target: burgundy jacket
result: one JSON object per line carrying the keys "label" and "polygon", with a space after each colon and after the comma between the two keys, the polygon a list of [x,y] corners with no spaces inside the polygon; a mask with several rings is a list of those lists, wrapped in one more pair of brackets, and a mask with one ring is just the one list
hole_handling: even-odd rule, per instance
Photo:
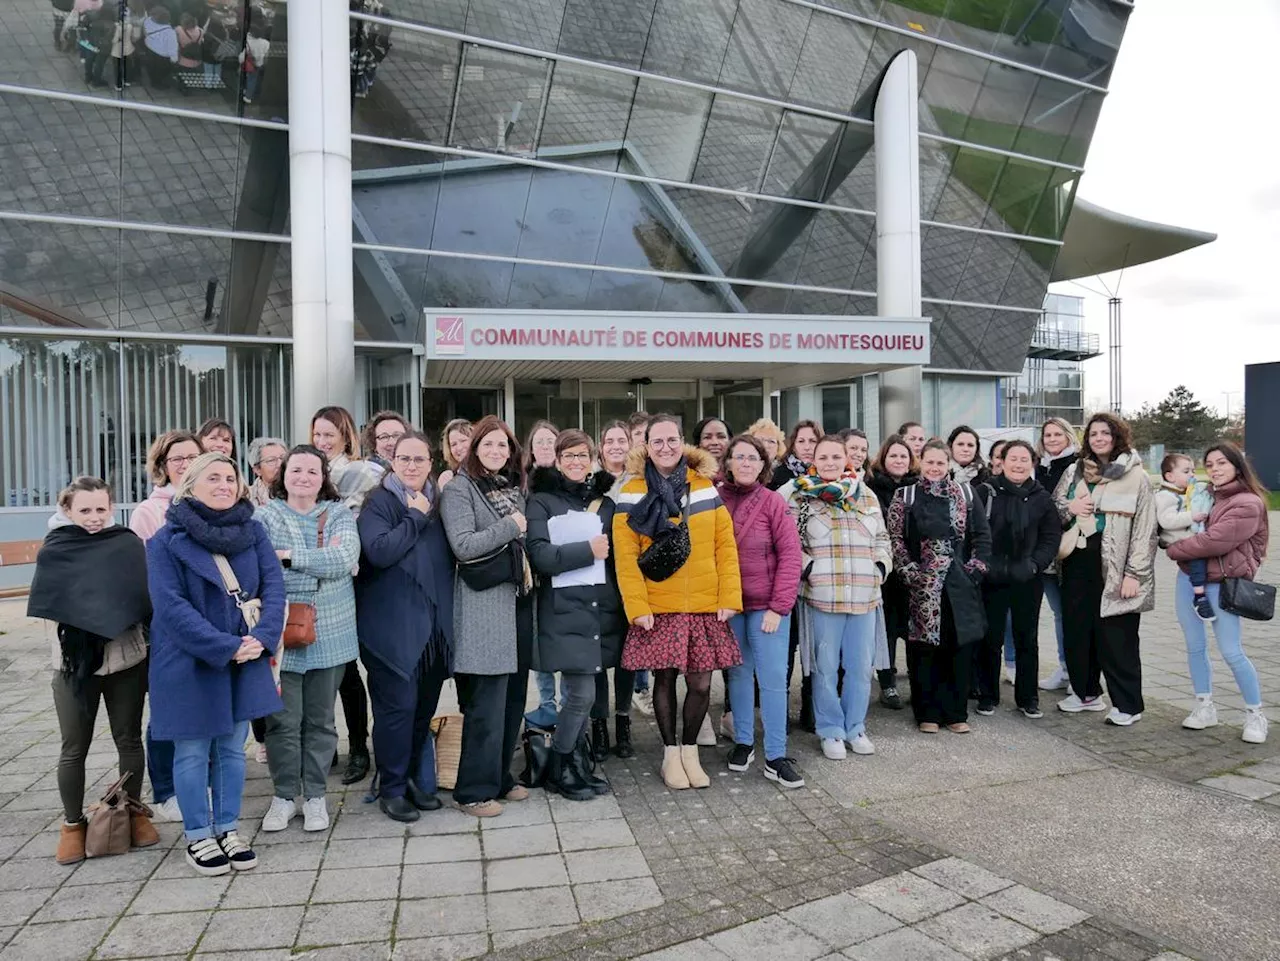
{"label": "burgundy jacket", "polygon": [[1235,480],[1214,490],[1214,503],[1204,531],[1170,545],[1167,551],[1169,557],[1178,562],[1185,573],[1187,561],[1200,558],[1208,559],[1208,581],[1219,582],[1225,577],[1253,578],[1260,566],[1265,553],[1268,537],[1266,508],[1261,498]]}
{"label": "burgundy jacket", "polygon": [[796,526],[788,515],[786,503],[779,493],[757,483],[745,491],[730,483],[720,483],[717,489],[732,518],[741,575],[744,611],[771,610],[780,615],[790,614],[796,601],[802,569],[802,550]]}

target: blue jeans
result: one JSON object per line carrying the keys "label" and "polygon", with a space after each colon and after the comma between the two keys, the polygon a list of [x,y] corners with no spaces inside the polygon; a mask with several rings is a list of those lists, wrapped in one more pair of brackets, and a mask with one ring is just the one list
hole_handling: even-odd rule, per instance
{"label": "blue jeans", "polygon": [[1064,630],[1062,612],[1062,599],[1060,582],[1057,574],[1041,574],[1041,579],[1044,597],[1048,604],[1053,616],[1059,664],[1065,667],[1066,662],[1064,640]]}
{"label": "blue jeans", "polygon": [[[1221,656],[1233,673],[1246,707],[1260,707],[1262,700],[1257,672],[1242,648],[1242,628],[1240,616],[1222,610],[1218,604],[1220,584],[1206,584],[1205,593],[1217,615],[1217,620],[1213,622],[1214,633]],[[1189,666],[1194,690],[1197,695],[1208,695],[1212,693],[1211,667],[1208,655],[1206,624],[1195,614],[1192,584],[1188,576],[1180,571],[1175,582],[1175,603],[1177,616],[1185,638]]]}
{"label": "blue jeans", "polygon": [[[185,837],[189,842],[220,835],[237,828],[245,779],[245,762],[244,745],[248,735],[249,721],[237,722],[230,734],[215,738],[173,740],[175,788],[183,817]],[[210,788],[213,802],[210,806]]]}
{"label": "blue jeans", "polygon": [[556,677],[554,673],[537,671],[533,673],[540,700],[537,708],[525,715],[527,722],[532,726],[542,728],[554,727],[558,720],[558,710],[556,698]]}
{"label": "blue jeans", "polygon": [[787,736],[787,694],[786,677],[789,646],[789,615],[782,618],[777,629],[772,634],[763,632],[762,623],[766,611],[752,611],[731,617],[729,624],[738,641],[742,656],[742,664],[728,669],[729,696],[732,704],[749,706],[734,712],[735,743],[754,745],[754,711],[749,708],[754,702],[754,681],[758,680],[760,695],[760,709],[763,723],[765,756],[768,761],[786,756]]}
{"label": "blue jeans", "polygon": [[1003,650],[1004,660],[1006,664],[1011,666],[1016,664],[1016,652],[1013,635],[1012,626],[1012,619],[1011,614],[1006,617],[1006,621],[1003,639]]}
{"label": "blue jeans", "polygon": [[1187,573],[1192,587],[1205,587],[1208,581],[1208,559],[1198,558],[1186,562],[1187,568]]}
{"label": "blue jeans", "polygon": [[158,741],[153,738],[150,725],[148,723],[145,739],[147,759],[147,770],[152,786],[153,802],[158,805],[175,796],[174,779],[174,741]]}
{"label": "blue jeans", "polygon": [[[870,672],[874,660],[876,617],[874,610],[863,614],[830,614],[810,608],[814,644],[813,695],[816,729],[818,737],[851,740],[865,732],[865,721],[870,695]],[[837,695],[838,672],[842,662],[845,670],[842,694]]]}
{"label": "blue jeans", "polygon": [[647,670],[636,671],[634,685],[634,692],[639,693],[648,692],[650,688],[650,672]]}

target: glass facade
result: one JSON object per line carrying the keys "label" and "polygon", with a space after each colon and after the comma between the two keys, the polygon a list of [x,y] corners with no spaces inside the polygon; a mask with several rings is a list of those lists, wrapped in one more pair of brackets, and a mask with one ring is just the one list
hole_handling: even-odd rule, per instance
{"label": "glass facade", "polygon": [[1039,426],[1049,417],[1060,417],[1077,426],[1083,426],[1085,413],[1083,360],[1100,354],[1099,337],[1084,330],[1084,305],[1081,297],[1051,293],[1045,297],[1045,314],[1034,332],[1025,365],[1017,381],[1016,423],[1021,426]]}
{"label": "glass facade", "polygon": [[[424,310],[484,308],[875,314],[874,144],[862,102],[895,52],[908,47],[919,56],[924,312],[932,318],[935,368],[1002,372],[1022,367],[1130,6],[1114,0],[912,0],[645,0],[352,0],[350,22],[355,317],[362,348],[361,406],[403,406],[430,415],[487,411],[501,399],[484,390],[419,393],[413,346],[422,343]],[[140,30],[148,3],[110,1],[67,22],[44,0],[9,0],[0,22],[0,314],[6,391],[38,368],[78,383],[121,438],[247,401],[235,397],[246,336],[274,359],[281,417],[287,400],[287,340],[292,334],[289,240],[288,16],[307,16],[308,4],[254,0],[164,0],[183,55],[176,66],[151,52]],[[629,390],[568,381],[574,389],[521,381],[516,394],[535,408],[595,426],[627,407]],[[715,408],[743,421],[763,406],[759,385],[653,384],[643,391],[692,419]],[[40,501],[50,483],[29,477],[31,432],[63,429],[40,419],[10,421],[3,463],[6,503]],[[124,388],[154,375],[124,372],[131,352],[145,355],[158,380],[154,424],[124,405]],[[90,462],[103,470],[133,453],[127,439],[91,444],[68,435],[63,466]],[[223,351],[197,389],[183,351]],[[112,58],[112,42],[127,36],[136,47],[130,58]],[[62,386],[61,418],[83,397]],[[58,332],[44,347],[19,331]],[[849,396],[849,419],[863,419],[857,396]],[[194,40],[182,17],[209,27]]]}

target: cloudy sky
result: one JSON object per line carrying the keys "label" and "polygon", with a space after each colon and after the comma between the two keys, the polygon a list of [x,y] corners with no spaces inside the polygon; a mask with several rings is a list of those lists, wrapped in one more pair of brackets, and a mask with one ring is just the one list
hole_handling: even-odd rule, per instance
{"label": "cloudy sky", "polygon": [[[1216,242],[1168,259],[1101,278],[1123,298],[1123,403],[1126,411],[1159,399],[1183,382],[1207,404],[1226,409],[1225,391],[1243,391],[1245,363],[1280,361],[1280,117],[1280,54],[1270,45],[1280,33],[1280,2],[1273,0],[1162,0],[1139,3],[1133,11],[1086,165],[1079,194],[1097,204],[1138,217],[1218,233]],[[1087,323],[1107,347],[1107,306],[1105,297],[1062,283],[1054,291],[1085,296]],[[1106,355],[1086,364],[1086,400],[1107,402],[1108,372]],[[1244,401],[1242,392],[1229,398],[1233,411]],[[1100,292],[1103,286],[1091,278],[1083,282]]]}

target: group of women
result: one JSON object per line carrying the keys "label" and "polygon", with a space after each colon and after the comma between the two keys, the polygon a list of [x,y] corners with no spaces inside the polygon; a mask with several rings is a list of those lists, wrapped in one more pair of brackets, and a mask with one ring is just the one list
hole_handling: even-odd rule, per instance
{"label": "group of women", "polygon": [[[84,762],[100,695],[106,701],[139,847],[158,840],[149,815],[183,821],[189,865],[203,875],[253,868],[258,857],[237,833],[250,727],[275,787],[262,829],[283,831],[301,808],[304,831],[327,828],[326,777],[338,758],[335,702],[341,698],[351,741],[344,783],[368,773],[368,704],[373,709],[374,794],[386,816],[407,823],[438,807],[431,722],[447,678],[454,677],[465,722],[453,801],[466,813],[492,818],[536,784],[581,801],[609,791],[594,765],[610,753],[634,756],[629,715],[638,682],[651,674],[664,781],[672,790],[710,786],[697,747],[707,741],[712,673],[725,671],[729,769],[746,772],[755,761],[755,704],[763,727],[764,775],[787,788],[805,783],[788,749],[788,690],[797,653],[803,672],[800,726],[815,731],[827,759],[876,752],[865,726],[874,673],[884,706],[900,710],[896,642],[905,640],[911,707],[920,732],[969,732],[969,700],[986,716],[999,705],[1001,650],[1013,664],[1014,704],[1027,718],[1041,717],[1037,682],[1039,609],[1046,595],[1058,625],[1060,669],[1072,686],[1061,711],[1103,711],[1101,678],[1112,701],[1107,721],[1125,727],[1142,717],[1139,616],[1154,605],[1155,519],[1151,488],[1123,421],[1104,413],[1090,418],[1079,453],[1070,424],[1046,422],[1037,449],[1022,440],[997,443],[983,462],[977,432],[959,426],[944,443],[910,422],[885,441],[873,459],[862,431],[826,435],[812,420],[783,433],[767,419],[736,435],[721,418],[700,421],[687,444],[676,417],[639,415],[606,425],[599,439],[539,421],[524,446],[498,417],[448,423],[439,441],[447,470],[435,477],[431,441],[397,412],[379,412],[359,435],[349,411],[327,406],[314,414],[306,444],[260,437],[248,446],[253,483],[241,476],[234,430],[223,420],[157,437],[147,457],[154,490],[118,528],[106,483],[81,477],[63,492],[36,569],[30,611],[59,624],[54,693],[64,740],[58,778],[66,815],[56,859],[70,864],[84,857]],[[1254,576],[1265,549],[1267,521],[1259,484],[1241,450],[1223,441],[1206,458],[1217,501],[1204,530],[1170,547],[1174,559],[1219,558],[1208,579]],[[1213,588],[1217,635],[1266,738],[1255,673],[1239,646],[1239,619],[1221,608]],[[1204,728],[1211,697],[1203,621],[1183,618],[1200,706],[1186,726]],[[523,725],[552,732],[546,769],[524,784],[510,770]],[[148,687],[152,702],[145,744],[155,809],[142,806],[142,712]],[[539,708],[525,716],[529,670],[539,675]],[[108,591],[84,589],[106,571]]]}

